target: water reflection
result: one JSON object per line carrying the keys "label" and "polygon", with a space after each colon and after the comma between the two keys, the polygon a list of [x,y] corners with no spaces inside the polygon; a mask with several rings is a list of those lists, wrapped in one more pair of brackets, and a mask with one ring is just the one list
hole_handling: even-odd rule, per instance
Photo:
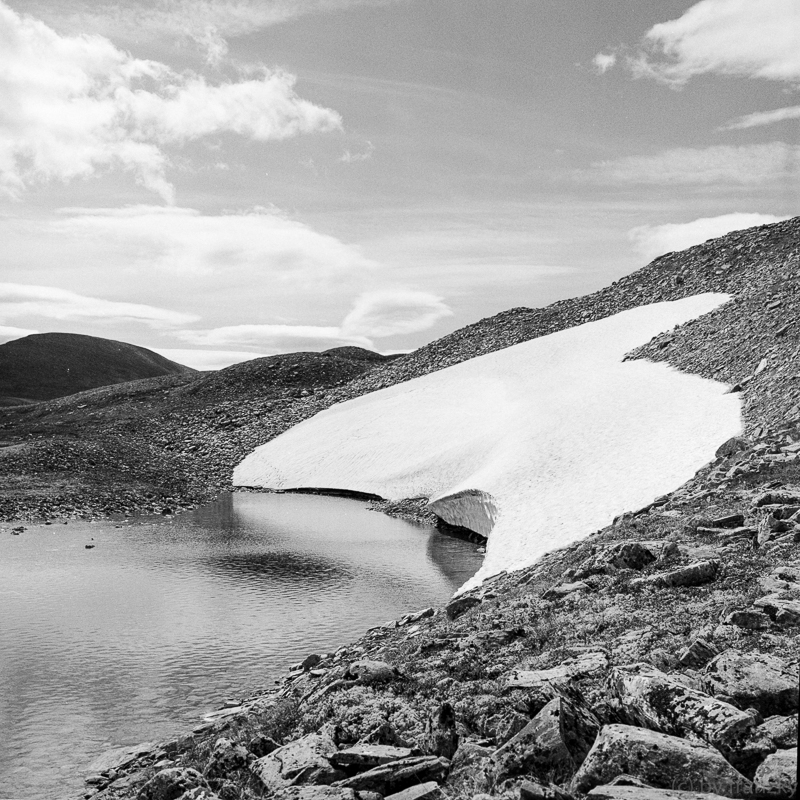
{"label": "water reflection", "polygon": [[87,523],[32,528],[15,537],[0,531],[0,727],[5,737],[0,753],[0,795],[44,800],[80,792],[80,766],[107,747],[167,736],[185,728],[223,698],[266,686],[289,665],[310,652],[330,650],[374,625],[428,605],[440,604],[480,567],[480,558],[473,545],[367,510],[362,502],[306,495],[243,494],[225,498],[194,513],[172,519],[149,519],[122,526]]}

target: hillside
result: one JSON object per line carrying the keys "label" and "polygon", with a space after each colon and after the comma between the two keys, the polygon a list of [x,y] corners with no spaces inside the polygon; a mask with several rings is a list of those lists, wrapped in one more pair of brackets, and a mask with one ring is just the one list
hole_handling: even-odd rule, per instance
{"label": "hillside", "polygon": [[193,369],[173,362],[145,348],[121,342],[90,336],[62,333],[32,334],[0,345],[0,404],[9,405],[13,401],[29,402],[53,399],[102,386],[167,375],[194,373]]}
{"label": "hillside", "polygon": [[[330,469],[317,435],[331,419],[369,427],[385,408],[380,397],[412,399],[462,375],[477,384],[475,356],[499,353],[486,364],[502,363],[529,349],[507,347],[562,331],[573,344],[583,322],[624,323],[630,308],[649,316],[655,304],[713,292],[731,295],[725,304],[702,308],[671,331],[668,323],[644,333],[650,341],[616,351],[617,368],[672,375],[665,387],[692,380],[716,387],[719,401],[741,400],[744,434],[726,440],[685,483],[600,525],[597,531],[513,571],[502,572],[438,608],[421,609],[377,628],[332,653],[312,654],[291,669],[278,686],[208,714],[188,735],[103,756],[87,774],[87,793],[99,800],[175,798],[311,800],[492,800],[713,800],[755,797],[790,799],[795,789],[798,739],[800,608],[800,307],[800,218],[726,236],[680,253],[669,254],[601,292],[538,309],[516,309],[477,323],[407,356],[315,393],[229,409],[234,429],[216,442],[224,451],[215,470],[236,453],[270,440],[303,419],[310,421],[263,450],[280,453],[281,442],[311,447],[310,458],[293,446],[279,457],[298,472]],[[566,529],[599,499],[584,480],[574,480],[560,514]],[[577,463],[603,461],[602,426],[589,427],[570,444]],[[619,414],[630,426],[642,418],[654,437],[659,424],[634,403]],[[576,371],[580,388],[590,400],[603,376]],[[666,451],[684,448],[693,435],[666,429]],[[372,480],[346,458],[347,479]],[[360,399],[309,420],[335,402]],[[520,539],[535,519],[516,520]],[[431,376],[404,388],[404,380]],[[392,391],[364,397],[384,386]]]}

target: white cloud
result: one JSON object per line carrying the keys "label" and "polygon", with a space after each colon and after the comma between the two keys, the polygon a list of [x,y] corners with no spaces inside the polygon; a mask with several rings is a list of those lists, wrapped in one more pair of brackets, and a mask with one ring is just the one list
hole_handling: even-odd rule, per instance
{"label": "white cloud", "polygon": [[0,318],[4,319],[20,317],[41,317],[58,320],[88,320],[92,319],[122,321],[132,321],[158,328],[188,324],[199,319],[196,315],[181,313],[149,305],[107,300],[83,295],[55,287],[9,283],[0,283]]}
{"label": "white cloud", "polygon": [[133,206],[120,209],[62,209],[63,219],[52,224],[53,231],[64,238],[89,240],[101,243],[121,269],[135,269],[141,274],[205,276],[215,280],[247,280],[254,291],[277,290],[279,286],[304,287],[327,284],[354,274],[364,275],[376,267],[355,248],[272,209],[258,208],[240,213],[205,215],[193,209],[155,206]]}
{"label": "white cloud", "polygon": [[427,292],[399,289],[369,292],[361,295],[342,323],[342,331],[350,335],[360,335],[378,338],[413,333],[428,329],[441,320],[453,314],[452,310],[445,304],[442,298]]}
{"label": "white cloud", "polygon": [[352,152],[349,150],[345,150],[344,154],[339,158],[339,162],[344,163],[354,163],[362,161],[370,160],[375,151],[375,147],[371,142],[367,141],[365,150],[361,152]]}
{"label": "white cloud", "polygon": [[616,54],[612,53],[606,54],[602,53],[598,53],[593,59],[592,63],[598,74],[604,74],[616,65],[617,58]]}
{"label": "white cloud", "polygon": [[346,335],[338,326],[287,325],[283,324],[242,324],[244,325],[225,326],[207,330],[182,330],[178,335],[181,340],[190,343],[209,346],[242,345],[257,346],[272,353],[302,350],[317,350],[346,345],[354,345],[372,349],[372,342],[364,337]]}
{"label": "white cloud", "polygon": [[271,353],[304,350],[320,350],[346,345],[375,349],[373,339],[418,332],[426,330],[453,313],[440,297],[425,292],[402,289],[367,292],[357,298],[352,309],[339,326],[288,325],[284,324],[250,324],[227,326],[204,330],[183,330],[177,334],[180,339],[188,343],[210,346],[240,345],[258,347]]}
{"label": "white cloud", "polygon": [[172,202],[174,192],[164,175],[169,159],[163,148],[215,133],[232,132],[260,141],[282,139],[302,133],[333,130],[342,126],[338,113],[300,99],[294,91],[294,77],[285,73],[264,71],[246,80],[209,85],[202,76],[176,73],[162,63],[134,58],[100,36],[63,36],[32,17],[17,14],[0,0],[0,146],[0,190],[15,196],[34,182],[87,177],[102,169],[117,166],[133,171],[138,182]]}
{"label": "white cloud", "polygon": [[793,0],[701,0],[676,19],[654,25],[645,36],[647,52],[641,55],[634,65],[638,72],[671,82],[682,83],[694,76],[711,73],[743,76],[796,83],[800,78],[800,4]]}
{"label": "white cloud", "polygon": [[628,236],[638,252],[649,260],[668,252],[682,250],[736,230],[774,223],[789,218],[766,214],[752,213],[733,213],[709,218],[700,218],[690,222],[640,226],[630,230]]}
{"label": "white cloud", "polygon": [[119,36],[140,40],[142,38],[189,37],[201,44],[214,44],[212,37],[237,37],[308,14],[329,12],[361,5],[385,5],[398,0],[137,0],[133,2],[121,2],[117,0],[73,0],[56,4],[46,0],[17,0],[17,4],[23,6],[59,27],[74,31],[91,31],[112,37]]}
{"label": "white cloud", "polygon": [[2,343],[38,333],[38,330],[14,327],[10,326],[4,326],[0,325],[0,343]]}
{"label": "white cloud", "polygon": [[794,178],[800,166],[800,146],[777,142],[763,144],[736,146],[720,145],[702,149],[680,148],[669,150],[650,156],[634,156],[593,164],[590,170],[577,173],[578,180],[640,184],[670,184],[693,185],[727,184],[760,186],[789,177]]}
{"label": "white cloud", "polygon": [[247,361],[265,356],[265,354],[254,352],[218,350],[161,348],[152,347],[153,351],[175,362],[203,371],[222,369],[230,365]]}
{"label": "white cloud", "polygon": [[722,130],[750,129],[748,128],[766,126],[788,120],[800,119],[800,106],[792,106],[765,112],[758,112],[743,116],[723,126]]}

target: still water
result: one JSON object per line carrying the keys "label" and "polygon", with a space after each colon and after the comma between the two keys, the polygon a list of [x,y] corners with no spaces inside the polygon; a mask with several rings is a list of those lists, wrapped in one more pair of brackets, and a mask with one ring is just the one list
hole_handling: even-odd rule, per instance
{"label": "still water", "polygon": [[472,544],[368,510],[363,502],[310,495],[235,494],[189,514],[167,519],[141,518],[134,521],[31,526],[20,535],[10,535],[11,525],[0,526],[0,798],[53,799],[78,795],[86,762],[107,748],[163,738],[187,729],[227,697],[240,697],[271,684],[288,666],[310,653],[330,651],[374,626],[429,605],[441,604],[480,567],[481,558]]}

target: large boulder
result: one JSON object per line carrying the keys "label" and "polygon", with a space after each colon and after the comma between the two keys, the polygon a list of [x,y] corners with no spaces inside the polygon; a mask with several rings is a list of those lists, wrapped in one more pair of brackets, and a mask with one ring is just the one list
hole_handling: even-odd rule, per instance
{"label": "large boulder", "polygon": [[208,790],[208,786],[202,775],[194,769],[188,768],[169,768],[157,772],[141,789],[138,796],[138,800],[177,800],[187,793],[195,789]]}
{"label": "large boulder", "polygon": [[689,741],[657,732],[625,725],[612,724],[604,727],[572,782],[572,788],[578,792],[586,793],[597,786],[607,784],[619,775],[631,775],[656,788],[709,792],[732,798],[743,798],[752,795],[753,784],[730,765],[716,749],[703,743]]}
{"label": "large boulder", "polygon": [[795,748],[791,750],[781,750],[767,757],[756,772],[755,779],[756,796],[766,798],[779,798],[787,800],[793,797],[796,785],[797,775],[797,752]]}
{"label": "large boulder", "polygon": [[339,750],[331,737],[325,733],[307,735],[282,747],[252,763],[251,770],[261,781],[267,789],[274,792],[292,785],[306,784],[329,785],[346,776],[343,772],[335,768],[329,760]]}
{"label": "large boulder", "polygon": [[788,662],[775,656],[762,653],[740,653],[731,649],[712,660],[705,670],[704,680],[709,692],[730,697],[741,708],[755,707],[764,717],[779,714],[790,714],[798,710],[798,679],[796,666],[790,668]]}
{"label": "large boulder", "polygon": [[559,696],[548,703],[527,726],[497,750],[493,756],[495,779],[498,783],[511,776],[523,774],[560,783],[571,778],[590,750],[599,730],[599,722],[593,714],[578,704]]}
{"label": "large boulder", "polygon": [[538,670],[514,670],[506,677],[506,689],[539,689],[543,687],[554,687],[565,686],[574,680],[597,675],[607,671],[609,664],[609,658],[607,653],[603,651],[595,651],[581,654],[573,658],[568,659],[556,666],[548,669]]}
{"label": "large boulder", "polygon": [[460,744],[453,757],[447,779],[446,786],[449,794],[466,797],[487,792],[491,787],[493,780],[491,776],[493,765],[491,758],[493,751],[489,748],[474,743],[468,742]]}
{"label": "large boulder", "polygon": [[646,663],[614,668],[609,679],[611,693],[618,699],[627,721],[635,725],[678,736],[694,734],[720,750],[728,758],[738,752],[757,724],[755,719],[749,714],[723,701],[691,688]]}
{"label": "large boulder", "polygon": [[451,763],[446,759],[434,756],[419,756],[399,760],[388,764],[382,765],[336,783],[337,787],[351,788],[358,792],[370,791],[385,795],[400,791],[411,786],[432,781],[441,782],[447,775]]}

